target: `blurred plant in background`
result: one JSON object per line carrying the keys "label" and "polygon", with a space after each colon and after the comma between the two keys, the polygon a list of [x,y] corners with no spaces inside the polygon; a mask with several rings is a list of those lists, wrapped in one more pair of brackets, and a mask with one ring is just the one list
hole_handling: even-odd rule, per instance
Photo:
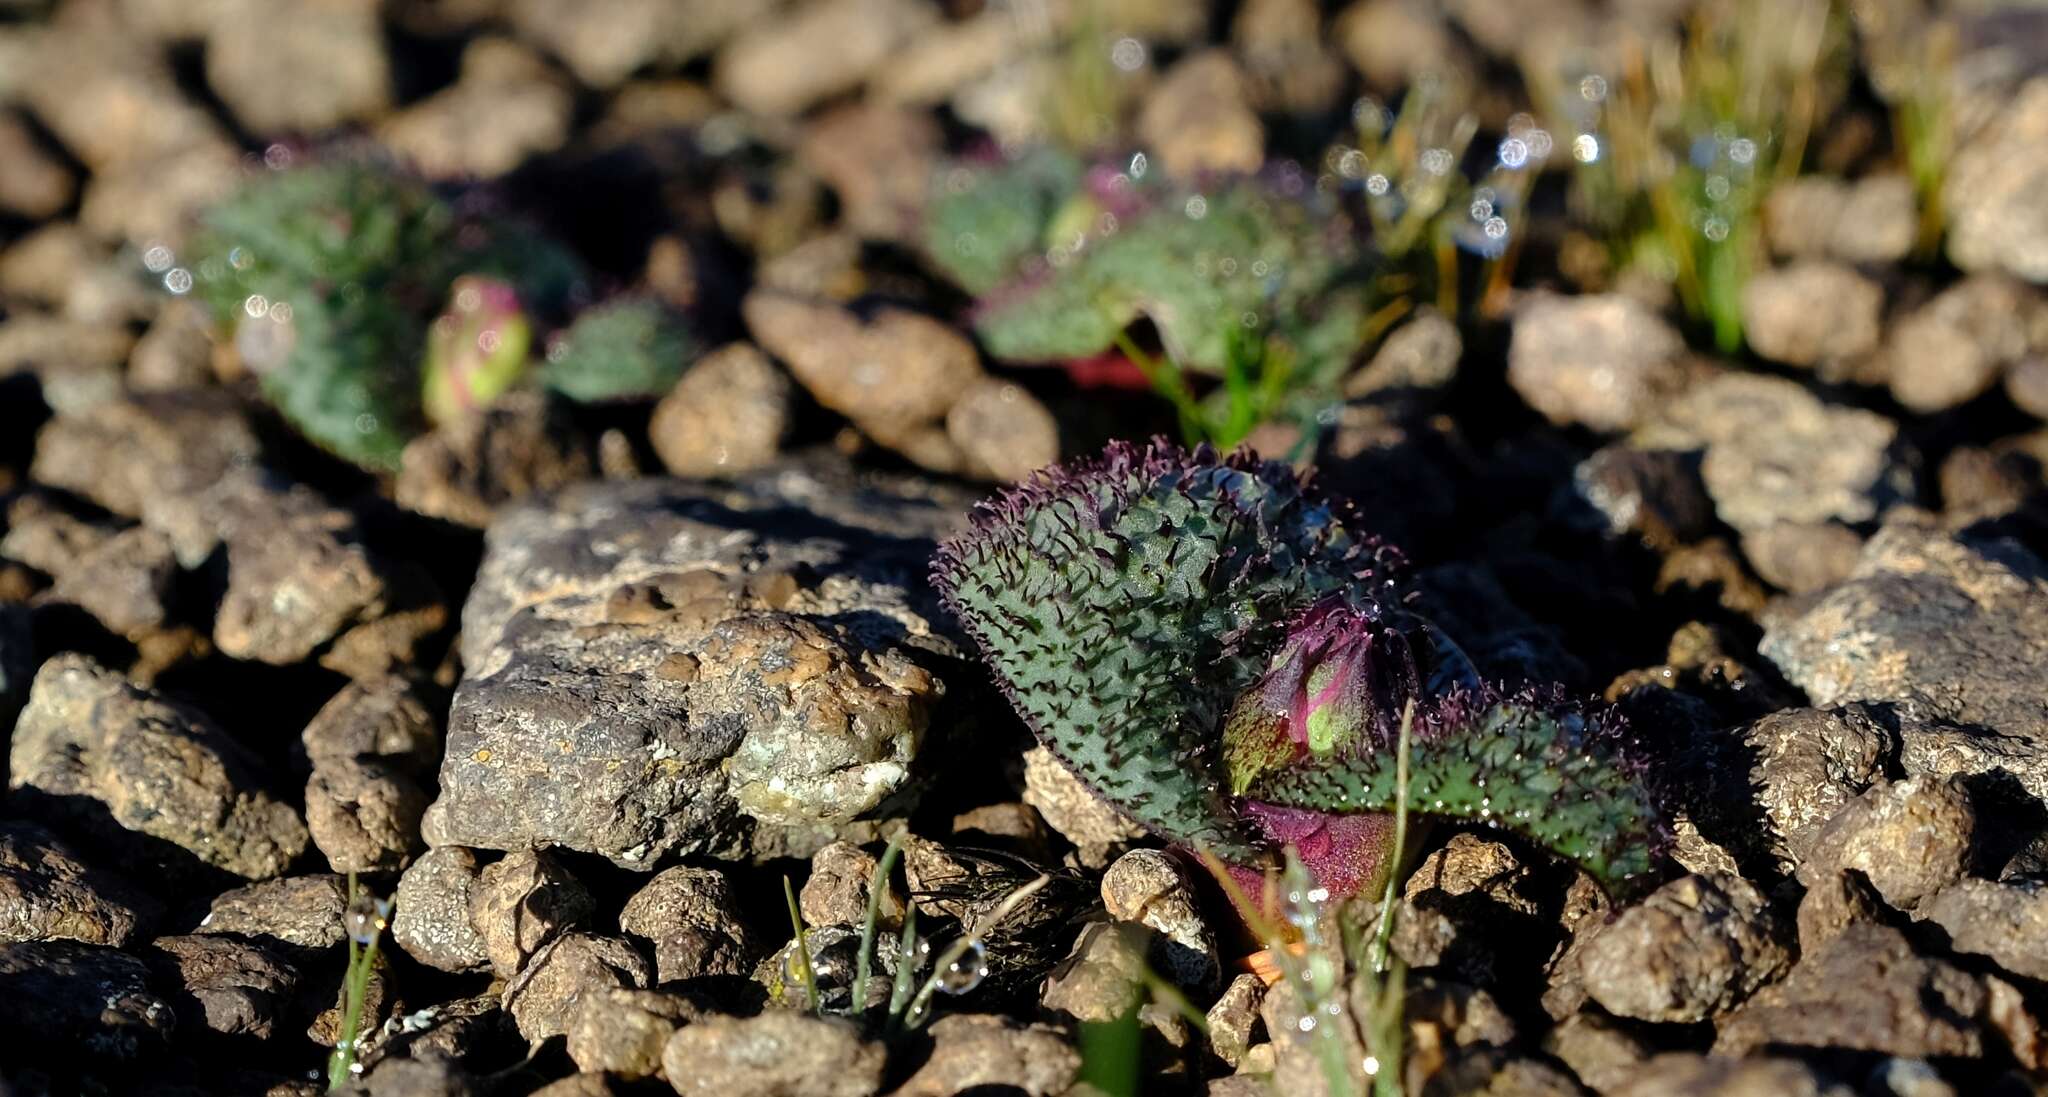
{"label": "blurred plant in background", "polygon": [[[698,347],[683,318],[652,301],[631,298],[578,313],[591,296],[589,273],[566,246],[491,207],[489,196],[474,192],[450,198],[387,163],[343,154],[298,167],[264,171],[205,214],[189,271],[165,281],[203,299],[267,399],[310,440],[370,471],[394,471],[407,440],[428,427],[478,413],[504,392],[535,380],[576,402],[656,397],[673,383]],[[572,319],[548,344],[546,362],[536,369],[528,354],[540,333]]]}
{"label": "blurred plant in background", "polygon": [[1874,90],[1891,109],[1894,141],[1914,188],[1920,218],[1914,253],[1925,260],[1938,254],[1944,226],[1942,191],[1956,142],[1951,86],[1959,35],[1954,23],[1937,15],[1921,0],[1854,0],[1850,7],[1865,69]]}
{"label": "blurred plant in background", "polygon": [[1814,127],[1832,113],[1848,83],[1845,19],[1829,0],[1705,0],[1681,31],[1627,34],[1614,64],[1559,71],[1527,71],[1524,79],[1559,133],[1568,133],[1573,162],[1572,214],[1606,244],[1611,269],[1646,271],[1672,286],[1685,314],[1708,331],[1718,349],[1729,354],[1742,347],[1741,290],[1763,251],[1759,211],[1769,188],[1799,173]]}
{"label": "blurred plant in background", "polygon": [[[1308,421],[1331,402],[1372,315],[1368,262],[1345,215],[1290,164],[1261,176],[1201,189],[1161,178],[1142,152],[1119,164],[1086,165],[1061,151],[1038,150],[1001,162],[957,162],[940,168],[923,243],[933,265],[977,298],[972,325],[987,351],[999,361],[1080,362],[1116,349],[1175,407],[1187,440],[1234,445],[1259,424],[1277,419]],[[1130,330],[1140,319],[1151,322],[1161,353],[1142,350]]]}

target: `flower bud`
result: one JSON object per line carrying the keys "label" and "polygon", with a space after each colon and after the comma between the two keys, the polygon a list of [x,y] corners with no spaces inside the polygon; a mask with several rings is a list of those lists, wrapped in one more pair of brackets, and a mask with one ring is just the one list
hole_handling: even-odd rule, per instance
{"label": "flower bud", "polygon": [[532,333],[513,286],[503,280],[467,274],[453,282],[449,309],[434,321],[428,333],[423,400],[428,417],[438,425],[450,423],[481,410],[519,381],[524,372]]}
{"label": "flower bud", "polygon": [[1397,736],[1402,707],[1421,692],[1413,656],[1403,635],[1371,614],[1359,612],[1335,597],[1323,600],[1296,619],[1266,673],[1234,703],[1224,729],[1224,755],[1234,794],[1240,794],[1261,774],[1307,756],[1391,744]]}

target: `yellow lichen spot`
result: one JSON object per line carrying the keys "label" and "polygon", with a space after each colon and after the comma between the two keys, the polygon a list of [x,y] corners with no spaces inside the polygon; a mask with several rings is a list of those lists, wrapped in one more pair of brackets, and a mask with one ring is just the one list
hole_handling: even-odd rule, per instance
{"label": "yellow lichen spot", "polygon": [[476,751],[472,756],[473,761],[482,764],[486,764],[491,760],[493,753],[490,749],[484,748]]}

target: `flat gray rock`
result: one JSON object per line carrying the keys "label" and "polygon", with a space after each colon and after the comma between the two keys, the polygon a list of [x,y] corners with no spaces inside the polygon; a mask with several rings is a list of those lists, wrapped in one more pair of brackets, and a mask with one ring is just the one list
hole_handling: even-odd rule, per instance
{"label": "flat gray rock", "polygon": [[8,776],[10,805],[101,848],[134,858],[139,871],[188,878],[203,866],[256,881],[280,875],[307,846],[308,832],[297,811],[273,795],[259,761],[221,731],[205,714],[132,684],[81,655],[66,654],[47,661],[38,673],[12,739]]}
{"label": "flat gray rock", "polygon": [[2048,797],[2048,697],[2040,669],[2048,663],[2048,565],[2012,541],[1962,538],[1929,525],[1896,520],[1874,535],[1848,580],[1804,603],[1802,610],[1769,621],[1759,650],[1821,707],[1860,701],[1894,703],[1917,725],[1902,746],[1901,762],[1907,773],[1964,774],[2005,769],[2036,797]]}
{"label": "flat gray rock", "polygon": [[428,843],[507,850],[556,844],[644,868],[671,854],[746,855],[759,828],[829,833],[911,790],[913,761],[943,687],[928,667],[959,649],[933,628],[939,616],[924,577],[934,538],[958,522],[964,502],[908,489],[831,482],[801,468],[783,467],[728,486],[663,479],[585,484],[503,512],[486,536],[486,555],[462,618],[463,679],[454,697],[437,800],[423,822]]}

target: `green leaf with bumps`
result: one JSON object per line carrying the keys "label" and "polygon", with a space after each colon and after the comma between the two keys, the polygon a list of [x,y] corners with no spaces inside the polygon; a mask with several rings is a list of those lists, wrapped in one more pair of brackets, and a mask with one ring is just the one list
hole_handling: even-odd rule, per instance
{"label": "green leaf with bumps", "polygon": [[[1638,767],[1615,749],[1619,732],[1608,715],[1583,713],[1553,693],[1526,691],[1510,696],[1458,692],[1436,700],[1420,721],[1410,749],[1407,807],[1412,812],[1479,821],[1511,830],[1575,862],[1609,889],[1647,873],[1662,830],[1657,810]],[[1397,754],[1377,744],[1332,757],[1315,757],[1267,772],[1246,791],[1249,799],[1262,803],[1334,814],[1392,811],[1397,801]]]}
{"label": "green leaf with bumps", "polygon": [[[410,315],[343,292],[301,293],[290,317],[293,345],[290,357],[281,365],[262,372],[259,385],[266,399],[309,439],[347,460],[373,470],[396,471],[406,442],[421,428],[417,374],[405,354],[420,342],[424,328]],[[261,319],[249,319],[248,324],[271,323]]]}
{"label": "green leaf with bumps", "polygon": [[348,460],[373,470],[394,471],[406,441],[423,427],[420,372],[428,321],[447,299],[451,282],[464,273],[493,274],[515,285],[523,301],[563,310],[580,292],[585,277],[580,262],[558,243],[502,219],[463,215],[420,180],[375,160],[340,158],[257,176],[205,214],[194,244],[197,294],[232,335],[269,401],[308,438]]}
{"label": "green leaf with bumps", "polygon": [[1054,150],[1038,150],[1014,160],[987,165],[952,164],[941,168],[935,178],[924,231],[924,249],[934,264],[972,294],[984,294],[1012,276],[1024,259],[1045,247],[1045,234],[1057,211],[1079,190],[1083,176],[1082,164],[1070,155]]}
{"label": "green leaf with bumps", "polygon": [[1220,375],[1227,369],[1235,328],[1269,328],[1317,357],[1302,356],[1309,375],[1333,380],[1359,346],[1367,290],[1354,276],[1360,258],[1347,233],[1300,202],[1282,200],[1255,183],[1241,183],[1215,194],[1153,204],[1123,219],[1114,231],[1098,235],[1042,273],[1021,277],[984,295],[974,326],[992,357],[1015,361],[1043,361],[1084,357],[1104,351],[1141,316],[1152,321],[1169,356],[1184,369]]}
{"label": "green leaf with bumps", "polygon": [[1394,562],[1391,552],[1354,529],[1346,512],[1314,492],[1290,467],[1241,453],[1221,460],[1205,447],[1189,452],[1160,443],[1143,449],[1119,443],[1094,462],[1047,470],[981,509],[974,529],[940,548],[933,577],[950,607],[979,644],[1013,703],[1043,742],[1091,787],[1134,819],[1182,845],[1209,847],[1226,859],[1249,864],[1264,856],[1265,845],[1237,816],[1226,797],[1217,732],[1227,708],[1264,670],[1287,620],[1329,594],[1369,602]]}
{"label": "green leaf with bumps", "polygon": [[699,352],[699,345],[683,318],[655,300],[634,297],[584,310],[549,350],[541,374],[542,383],[573,400],[588,403],[656,397],[670,390]]}

